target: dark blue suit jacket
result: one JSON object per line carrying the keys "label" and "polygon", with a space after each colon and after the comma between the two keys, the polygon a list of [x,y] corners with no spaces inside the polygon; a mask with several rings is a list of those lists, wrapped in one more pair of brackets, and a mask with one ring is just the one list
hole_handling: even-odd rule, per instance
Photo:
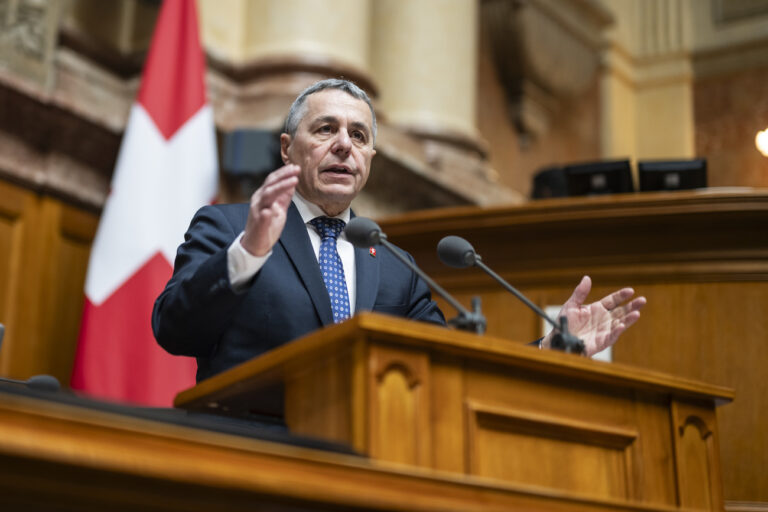
{"label": "dark blue suit jacket", "polygon": [[[306,228],[296,207],[291,203],[283,232],[271,255],[246,289],[239,293],[230,289],[227,266],[227,248],[244,228],[248,212],[248,204],[206,206],[197,212],[177,253],[173,275],[155,304],[152,317],[153,330],[158,343],[171,353],[196,357],[198,362],[197,381],[202,380],[333,322],[330,302]],[[428,286],[386,250],[378,250],[373,257],[367,249],[355,249],[357,285],[355,311],[373,311],[437,323],[444,324],[444,317],[432,300]]]}

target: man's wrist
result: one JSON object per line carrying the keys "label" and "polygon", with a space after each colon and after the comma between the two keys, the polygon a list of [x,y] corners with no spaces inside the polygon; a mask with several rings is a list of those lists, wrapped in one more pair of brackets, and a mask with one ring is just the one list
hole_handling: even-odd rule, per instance
{"label": "man's wrist", "polygon": [[263,256],[254,256],[242,245],[241,241],[243,234],[242,232],[233,242],[227,251],[228,275],[232,289],[239,292],[261,268],[272,253],[272,250]]}
{"label": "man's wrist", "polygon": [[251,256],[257,258],[263,258],[268,256],[271,252],[271,247],[264,247],[266,248],[256,247],[252,246],[249,242],[246,235],[246,231],[243,231],[240,235],[236,241],[242,250],[246,252]]}

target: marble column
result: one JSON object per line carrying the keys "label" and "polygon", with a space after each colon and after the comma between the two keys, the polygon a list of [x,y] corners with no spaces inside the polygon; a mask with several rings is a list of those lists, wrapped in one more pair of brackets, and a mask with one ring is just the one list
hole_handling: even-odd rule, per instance
{"label": "marble column", "polygon": [[317,80],[329,77],[341,77],[354,81],[374,97],[378,93],[369,71],[370,0],[198,0],[202,38],[209,60],[209,95],[213,103],[217,126],[225,132],[244,127],[275,130],[280,128],[290,104],[300,91]]}
{"label": "marble column", "polygon": [[479,139],[475,116],[478,4],[473,0],[382,0],[373,2],[373,14],[371,60],[373,75],[381,89],[380,104],[383,113],[390,122],[413,133],[445,139],[459,139],[468,144],[475,144]]}
{"label": "marble column", "polygon": [[213,57],[237,66],[261,64],[276,66],[288,64],[324,65],[330,68],[337,67],[340,73],[350,69],[357,74],[368,74],[370,10],[370,0],[219,0],[198,0],[203,38],[207,50]]}

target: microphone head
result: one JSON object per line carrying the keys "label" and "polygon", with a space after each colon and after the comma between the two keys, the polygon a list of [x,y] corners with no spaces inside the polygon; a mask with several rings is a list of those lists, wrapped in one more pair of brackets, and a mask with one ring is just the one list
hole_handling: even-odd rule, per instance
{"label": "microphone head", "polygon": [[457,236],[446,236],[438,242],[437,251],[439,259],[446,265],[457,268],[466,268],[474,265],[479,257],[470,243],[466,240]]}
{"label": "microphone head", "polygon": [[41,391],[55,392],[60,390],[61,386],[57,378],[50,375],[36,375],[29,378],[26,383],[29,388],[34,390]]}
{"label": "microphone head", "polygon": [[368,248],[379,244],[384,236],[379,226],[371,219],[363,217],[353,217],[348,223],[344,230],[348,240],[355,246],[361,248]]}

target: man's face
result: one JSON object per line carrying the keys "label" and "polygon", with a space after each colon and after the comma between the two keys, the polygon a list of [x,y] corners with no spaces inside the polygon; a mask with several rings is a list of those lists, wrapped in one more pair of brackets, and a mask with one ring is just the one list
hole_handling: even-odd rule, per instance
{"label": "man's face", "polygon": [[374,155],[371,112],[366,102],[355,98],[338,89],[326,89],[309,96],[305,102],[306,111],[293,138],[286,134],[281,134],[281,154],[285,162],[299,165],[301,169],[297,189],[304,198],[318,205],[329,215],[335,215],[347,208],[365,184],[369,176],[371,160]]}

